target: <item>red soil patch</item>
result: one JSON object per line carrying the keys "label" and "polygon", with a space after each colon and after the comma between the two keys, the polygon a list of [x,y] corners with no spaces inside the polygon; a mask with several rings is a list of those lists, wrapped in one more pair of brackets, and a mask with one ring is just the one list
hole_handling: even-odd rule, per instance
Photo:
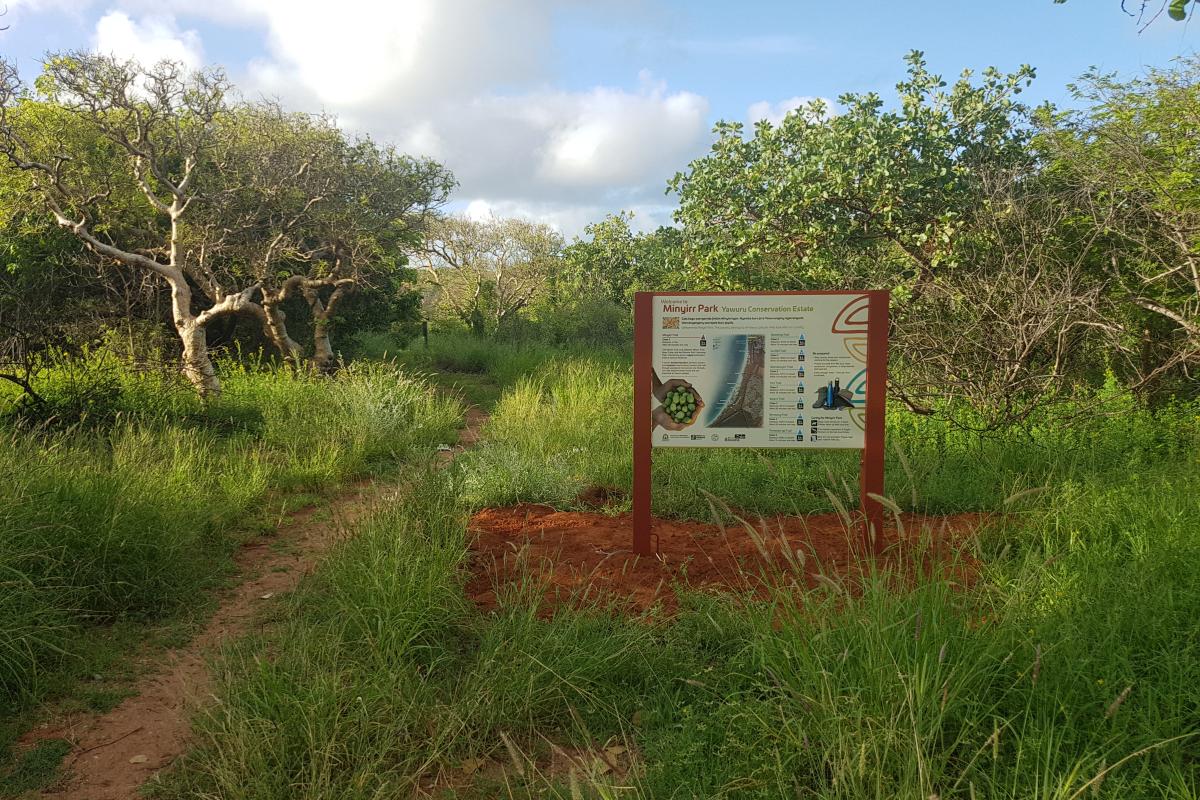
{"label": "red soil patch", "polygon": [[[767,584],[808,587],[862,575],[867,547],[858,529],[848,534],[843,520],[835,513],[803,517],[777,516],[754,521],[754,536],[740,523],[721,529],[718,525],[655,518],[653,525],[660,555],[641,559],[631,552],[632,528],[630,514],[611,516],[599,513],[560,512],[543,505],[523,504],[512,507],[482,510],[470,522],[472,574],[466,592],[481,607],[491,609],[498,605],[497,593],[529,580],[543,583],[547,609],[559,604],[585,602],[589,598],[613,599],[632,611],[643,611],[660,602],[669,613],[677,608],[675,584],[706,590],[762,593]],[[915,575],[941,562],[953,580],[969,585],[979,566],[963,547],[983,522],[983,514],[960,514],[948,516],[903,515],[901,532],[892,520],[882,533],[882,567],[901,575]]]}

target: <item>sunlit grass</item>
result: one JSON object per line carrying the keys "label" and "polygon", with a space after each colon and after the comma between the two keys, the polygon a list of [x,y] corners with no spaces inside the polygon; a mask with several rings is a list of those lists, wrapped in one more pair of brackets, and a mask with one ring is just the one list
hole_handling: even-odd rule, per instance
{"label": "sunlit grass", "polygon": [[220,575],[238,538],[232,531],[252,529],[255,514],[273,493],[327,490],[352,477],[408,460],[431,457],[438,445],[452,441],[462,411],[456,403],[440,398],[424,383],[383,367],[354,367],[334,379],[304,378],[225,364],[226,397],[204,408],[190,395],[172,393],[173,384],[160,382],[157,395],[148,377],[116,373],[119,390],[72,425],[59,428],[53,419],[0,433],[0,517],[0,708],[36,696],[57,665],[73,660],[81,628],[126,618],[151,619],[196,601],[198,593]]}
{"label": "sunlit grass", "polygon": [[[876,567],[853,592],[832,581],[800,596],[738,597],[685,593],[678,615],[630,618],[603,606],[564,607],[548,618],[538,610],[538,586],[504,591],[498,612],[479,613],[463,599],[467,512],[480,505],[530,499],[570,506],[579,486],[628,480],[628,375],[620,369],[575,358],[513,382],[497,404],[485,444],[459,458],[457,466],[414,482],[405,498],[370,519],[304,588],[280,630],[237,648],[224,664],[219,703],[201,721],[198,749],[161,792],[165,795],[276,798],[407,796],[450,786],[457,797],[1047,798],[1191,797],[1200,792],[1200,532],[1194,411],[1186,408],[983,440],[924,422],[892,419],[893,440],[905,448],[905,465],[895,453],[891,491],[902,505],[992,509],[998,513],[971,555],[981,560],[979,580],[969,588],[956,584],[957,570],[925,569],[920,581],[900,580]],[[702,488],[744,509],[829,509],[827,490],[845,495],[836,466],[827,456],[677,453],[658,458],[660,512],[703,518]],[[610,746],[624,750],[632,767],[620,776],[594,755]],[[555,746],[581,755],[575,769],[548,769]]]}

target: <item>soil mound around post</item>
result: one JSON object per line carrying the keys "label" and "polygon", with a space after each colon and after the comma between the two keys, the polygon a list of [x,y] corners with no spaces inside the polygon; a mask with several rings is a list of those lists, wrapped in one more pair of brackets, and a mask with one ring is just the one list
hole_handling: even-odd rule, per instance
{"label": "soil mound around post", "polygon": [[[528,585],[540,586],[547,613],[565,603],[611,602],[635,614],[660,604],[668,614],[678,609],[677,586],[708,591],[766,594],[772,586],[813,587],[828,580],[847,581],[849,587],[869,569],[868,547],[860,531],[835,514],[766,517],[724,525],[654,518],[652,530],[657,542],[658,556],[639,558],[632,553],[632,516],[558,511],[546,505],[523,504],[477,512],[470,521],[471,575],[467,585],[468,596],[483,609],[495,609],[504,593]],[[985,521],[983,514],[932,515],[904,514],[898,527],[893,518],[882,533],[882,555],[876,564],[901,578],[937,569],[963,585],[972,582],[979,566],[965,547]]]}

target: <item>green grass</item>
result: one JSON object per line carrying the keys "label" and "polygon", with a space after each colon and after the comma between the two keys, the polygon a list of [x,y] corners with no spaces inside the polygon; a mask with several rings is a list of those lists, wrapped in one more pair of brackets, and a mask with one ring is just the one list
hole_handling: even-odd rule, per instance
{"label": "green grass", "polygon": [[[1103,476],[1120,484],[1141,473],[1183,470],[1185,475],[1197,475],[1200,425],[1197,406],[1178,406],[1155,414],[1117,406],[1113,414],[1068,427],[1049,420],[1043,424],[982,437],[895,409],[889,414],[886,493],[904,508],[941,513],[978,510],[1003,510],[1005,498],[1026,489],[1058,484],[1083,476]],[[503,505],[521,501],[549,503],[570,508],[579,491],[595,484],[628,490],[631,482],[631,375],[621,362],[568,357],[549,362],[513,384],[496,405],[483,444],[464,457],[474,466],[466,488],[469,502],[477,506]],[[804,513],[834,510],[827,492],[834,491],[845,505],[857,505],[858,452],[853,451],[655,450],[653,471],[655,512],[667,516],[708,519],[710,512],[706,491],[749,514]]]}
{"label": "green grass", "polygon": [[[353,367],[333,379],[305,378],[225,364],[226,397],[206,407],[165,379],[113,369],[108,394],[87,394],[92,401],[70,426],[8,427],[0,435],[0,567],[0,753],[20,730],[24,712],[41,699],[70,690],[84,706],[110,705],[122,687],[80,685],[78,681],[103,670],[107,639],[119,640],[125,653],[137,643],[138,632],[110,637],[107,632],[136,629],[144,640],[148,624],[173,619],[190,607],[203,606],[204,591],[221,581],[237,542],[257,529],[271,529],[291,497],[313,499],[356,475],[389,470],[399,463],[430,458],[439,444],[451,442],[462,413],[457,403],[439,398],[428,385],[387,367]],[[75,376],[46,375],[49,396],[70,397]]]}
{"label": "green grass", "polygon": [[[507,592],[497,613],[480,614],[463,599],[467,512],[480,504],[533,498],[570,505],[576,486],[628,479],[619,455],[629,440],[618,413],[596,412],[596,401],[627,401],[628,378],[610,366],[560,362],[545,374],[514,383],[498,404],[486,444],[412,485],[408,499],[372,517],[296,594],[278,629],[233,648],[222,665],[218,704],[199,720],[196,751],[157,791],[161,797],[302,798],[411,796],[418,787],[453,787],[453,797],[1000,798],[1175,798],[1200,794],[1200,534],[1194,410],[1182,407],[1156,416],[1130,410],[1122,419],[979,440],[923,421],[892,420],[892,436],[907,446],[910,477],[891,487],[951,507],[1007,508],[974,553],[985,562],[981,581],[967,590],[938,572],[911,586],[874,572],[857,593],[828,586],[800,597],[768,601],[688,594],[678,616],[632,618],[595,606],[538,615],[536,585]],[[786,510],[761,496],[785,486],[772,471],[811,469],[809,460],[681,453],[662,458],[664,510],[692,516],[694,491],[675,484],[686,467],[711,478],[710,489],[745,507]],[[524,761],[548,753],[552,744],[593,750],[616,744],[636,754],[634,772],[621,778],[599,769],[553,775]],[[1021,486],[1046,487],[1003,504],[1007,492]],[[723,480],[718,467],[744,474]]]}
{"label": "green grass", "polygon": [[42,741],[23,753],[9,772],[0,777],[0,796],[17,796],[43,787],[56,776],[61,760],[71,751],[71,744],[63,739],[48,739]]}

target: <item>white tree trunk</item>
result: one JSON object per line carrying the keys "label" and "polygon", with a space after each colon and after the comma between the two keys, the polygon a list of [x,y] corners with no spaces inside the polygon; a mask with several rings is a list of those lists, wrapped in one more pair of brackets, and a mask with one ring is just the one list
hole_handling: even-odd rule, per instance
{"label": "white tree trunk", "polygon": [[174,268],[158,271],[171,287],[173,322],[182,344],[183,356],[183,374],[204,399],[217,399],[221,393],[221,385],[207,348],[206,321],[199,320],[191,311],[191,289],[182,273]]}
{"label": "white tree trunk", "polygon": [[331,344],[330,327],[336,306],[346,293],[353,290],[355,281],[348,279],[341,279],[324,285],[332,285],[334,288],[327,304],[321,300],[319,290],[322,284],[315,281],[307,282],[302,285],[302,290],[312,312],[314,353],[312,362],[315,369],[323,373],[333,373],[337,367],[337,358]]}
{"label": "white tree trunk", "polygon": [[221,385],[207,349],[206,327],[197,323],[194,319],[177,326],[183,349],[183,373],[204,399],[218,399],[221,392]]}
{"label": "white tree trunk", "polygon": [[265,315],[265,323],[266,333],[286,361],[298,370],[302,368],[303,358],[302,347],[290,336],[286,324],[286,314],[280,305],[279,297],[268,301],[265,297],[262,304]]}
{"label": "white tree trunk", "polygon": [[324,318],[316,318],[314,324],[313,341],[314,345],[313,364],[314,368],[323,373],[329,373],[334,371],[336,367],[336,357],[331,345],[328,320]]}

